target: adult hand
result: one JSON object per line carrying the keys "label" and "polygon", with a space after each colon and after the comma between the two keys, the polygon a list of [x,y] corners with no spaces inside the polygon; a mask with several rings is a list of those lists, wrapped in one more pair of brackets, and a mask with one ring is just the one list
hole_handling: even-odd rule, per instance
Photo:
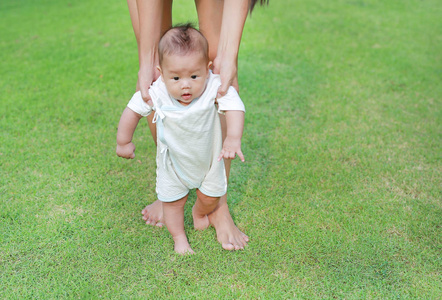
{"label": "adult hand", "polygon": [[233,86],[239,93],[239,89],[237,75],[237,63],[236,59],[224,59],[218,55],[214,61],[213,73],[220,75],[221,85],[218,90],[217,97],[218,98],[225,96],[230,86]]}
{"label": "adult hand", "polygon": [[158,78],[160,74],[159,73],[154,66],[150,66],[152,67],[141,69],[141,67],[138,73],[137,90],[140,90],[142,98],[148,105],[153,106],[153,104],[149,93],[149,89],[153,82],[158,79]]}

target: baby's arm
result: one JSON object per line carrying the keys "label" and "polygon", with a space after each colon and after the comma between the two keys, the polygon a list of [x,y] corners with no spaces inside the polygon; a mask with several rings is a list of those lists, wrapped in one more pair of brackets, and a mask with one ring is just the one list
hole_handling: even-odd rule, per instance
{"label": "baby's arm", "polygon": [[118,127],[117,136],[117,145],[116,152],[118,156],[129,159],[133,159],[135,156],[135,146],[132,142],[133,135],[139,121],[142,117],[140,114],[136,113],[132,110],[130,108],[126,107],[122,114]]}
{"label": "baby's arm", "polygon": [[223,148],[219,157],[218,158],[218,162],[223,158],[228,159],[234,159],[237,154],[240,158],[243,163],[245,160],[243,154],[241,150],[241,140],[243,132],[244,122],[244,111],[234,110],[229,110],[225,112],[227,129],[227,134],[225,139],[223,143]]}

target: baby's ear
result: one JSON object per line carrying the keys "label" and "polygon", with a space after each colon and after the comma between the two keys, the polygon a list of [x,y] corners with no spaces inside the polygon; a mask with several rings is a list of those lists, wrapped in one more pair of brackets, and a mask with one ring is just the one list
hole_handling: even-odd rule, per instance
{"label": "baby's ear", "polygon": [[155,67],[157,68],[157,69],[160,73],[162,81],[164,82],[164,80],[161,68],[160,66]]}
{"label": "baby's ear", "polygon": [[209,61],[208,65],[207,66],[207,80],[210,76],[210,70],[213,64],[212,61]]}

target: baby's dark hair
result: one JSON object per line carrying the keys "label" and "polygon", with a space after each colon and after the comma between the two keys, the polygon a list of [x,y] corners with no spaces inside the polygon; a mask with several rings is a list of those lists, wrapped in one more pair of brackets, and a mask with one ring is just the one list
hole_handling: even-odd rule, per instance
{"label": "baby's dark hair", "polygon": [[168,55],[175,54],[184,55],[195,52],[200,52],[203,57],[208,61],[209,60],[208,47],[208,43],[205,37],[190,23],[184,24],[179,24],[171,28],[165,32],[161,38],[158,46],[159,60],[160,66],[162,62],[164,55]]}
{"label": "baby's dark hair", "polygon": [[258,3],[262,6],[266,4],[268,5],[269,1],[270,0],[250,0],[249,9],[249,13],[251,14],[256,4]]}

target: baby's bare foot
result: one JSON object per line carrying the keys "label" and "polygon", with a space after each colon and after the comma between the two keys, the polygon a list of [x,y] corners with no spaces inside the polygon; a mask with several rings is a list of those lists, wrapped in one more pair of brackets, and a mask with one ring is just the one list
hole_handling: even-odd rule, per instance
{"label": "baby's bare foot", "polygon": [[175,244],[174,245],[174,250],[179,254],[185,255],[189,254],[193,254],[195,253],[191,248],[186,236],[184,235],[182,236],[174,237],[173,239]]}
{"label": "baby's bare foot", "polygon": [[155,202],[145,207],[142,211],[143,217],[142,217],[145,222],[146,220],[146,224],[154,226],[161,227],[164,225],[163,216],[163,210],[162,203],[160,200],[156,200]]}
{"label": "baby's bare foot", "polygon": [[225,250],[239,250],[244,249],[249,241],[249,237],[239,230],[234,223],[228,210],[227,205],[223,205],[213,212],[208,215],[209,222],[215,229],[217,234],[217,238],[220,243]]}
{"label": "baby's bare foot", "polygon": [[207,215],[200,216],[196,213],[195,212],[195,205],[192,209],[192,213],[194,225],[194,228],[197,230],[202,230],[207,229],[210,225],[209,219],[208,219]]}

